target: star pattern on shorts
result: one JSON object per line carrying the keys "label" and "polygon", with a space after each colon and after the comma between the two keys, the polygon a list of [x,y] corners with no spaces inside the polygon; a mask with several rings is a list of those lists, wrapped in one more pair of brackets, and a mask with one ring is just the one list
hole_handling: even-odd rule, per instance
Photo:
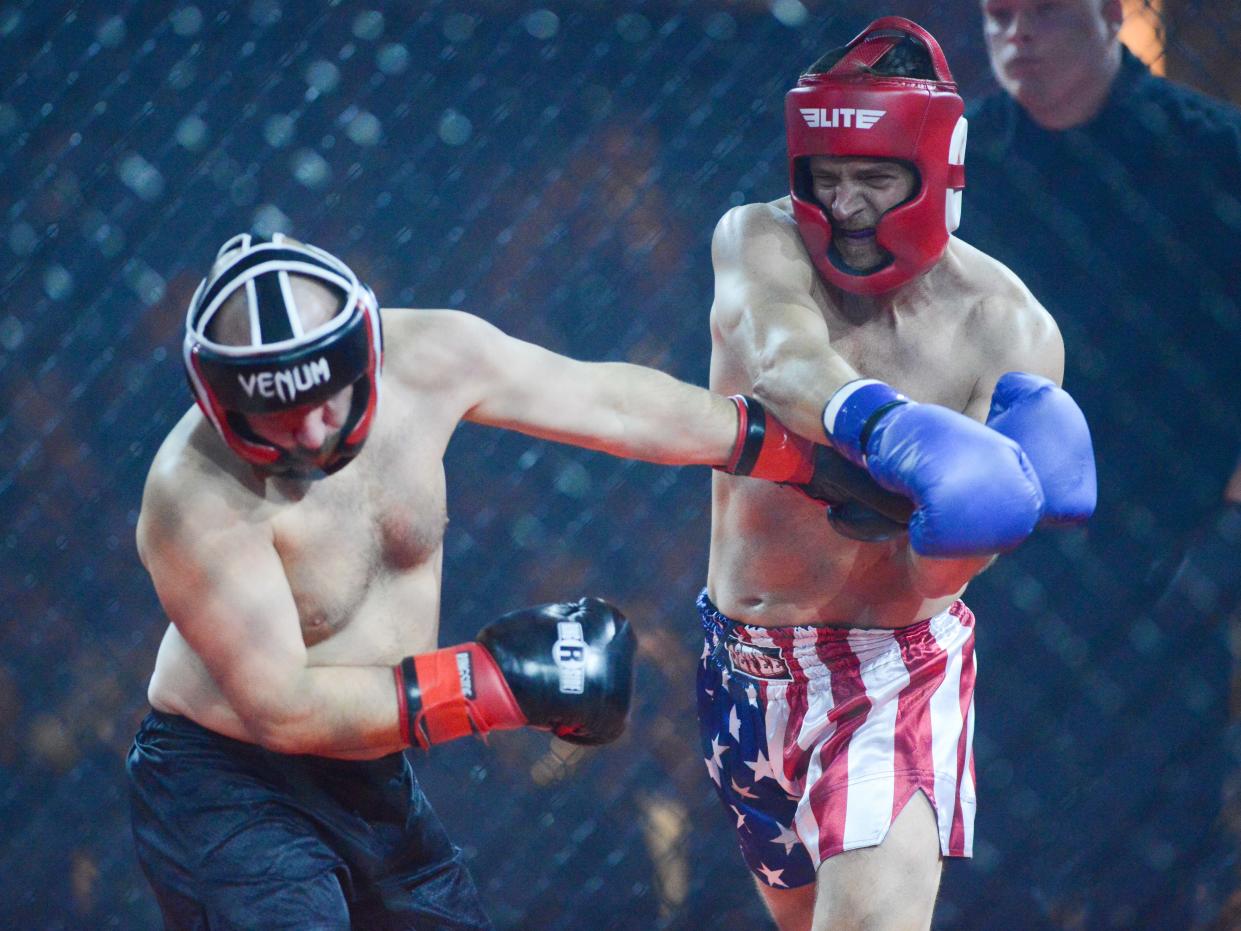
{"label": "star pattern on shorts", "polygon": [[752,799],[757,798],[757,795],[746,786],[739,785],[734,778],[730,782],[733,792],[741,798]]}
{"label": "star pattern on shorts", "polygon": [[766,714],[767,690],[764,684],[741,672],[731,672],[729,654],[721,648],[719,638],[708,635],[699,682],[700,721],[703,726],[703,758],[709,774],[736,829],[746,863],[760,882],[772,887],[791,888],[813,882],[814,872],[807,849],[793,827],[800,796],[791,796],[783,768],[783,744],[767,742],[781,738],[780,731],[770,732]]}
{"label": "star pattern on shorts", "polygon": [[761,750],[758,750],[754,760],[745,760],[745,765],[749,767],[754,773],[754,778],[755,782],[765,778],[775,778],[774,768]]}
{"label": "star pattern on shorts", "polygon": [[712,754],[709,760],[714,763],[717,768],[722,764],[722,755],[728,748],[716,738],[711,739]]}
{"label": "star pattern on shorts", "polygon": [[759,871],[763,874],[764,878],[768,885],[775,886],[788,886],[781,878],[785,869],[770,869],[764,864],[760,864]]}
{"label": "star pattern on shorts", "polygon": [[709,776],[716,785],[720,787],[721,783],[718,764],[711,758],[706,758],[704,762],[708,771]]}
{"label": "star pattern on shorts", "polygon": [[779,831],[778,836],[771,839],[771,843],[782,844],[785,848],[785,854],[788,855],[791,851],[794,845],[800,843],[800,839],[797,834],[784,825],[777,823],[776,826]]}

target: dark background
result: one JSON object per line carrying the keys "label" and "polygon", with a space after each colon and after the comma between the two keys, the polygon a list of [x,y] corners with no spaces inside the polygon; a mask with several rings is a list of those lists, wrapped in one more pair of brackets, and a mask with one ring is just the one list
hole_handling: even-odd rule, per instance
{"label": "dark background", "polygon": [[[763,2],[390,3],[29,2],[0,4],[0,560],[0,926],[16,928],[157,928],[159,916],[132,853],[122,764],[165,622],[132,543],[145,472],[162,437],[190,404],[178,358],[185,305],[218,244],[239,230],[286,231],[342,255],[388,306],[462,307],[522,337],[581,358],[632,360],[706,383],[712,226],[730,205],[779,197],[787,188],[781,97],[803,67],[883,13],[907,14],[939,36],[967,100],[992,90],[975,3]],[[583,752],[530,731],[443,746],[415,761],[430,797],[469,859],[500,928],[762,928],[766,920],[700,761],[691,701],[700,640],[693,600],[705,577],[709,471],[661,469],[466,425],[451,444],[442,643],[463,640],[495,615],[527,603],[595,593],[621,603],[644,637],[632,728],[616,746]],[[975,859],[948,864],[936,928],[1174,927],[1209,923],[1234,884],[1234,848],[1220,809],[1230,765],[1198,750],[1223,739],[1229,672],[1226,620],[1190,645],[1144,618],[1091,626],[1148,567],[1118,565],[1088,530],[1045,535],[983,576],[969,594],[979,620],[977,767],[980,798]],[[1161,8],[1168,74],[1218,96],[1241,98],[1233,53],[1241,28],[1238,3],[1181,2]],[[1124,367],[1123,338],[1089,348],[1096,365]],[[1156,434],[1175,409],[1140,411]],[[1236,383],[1207,386],[1235,406]],[[1201,475],[1204,500],[1224,476]]]}

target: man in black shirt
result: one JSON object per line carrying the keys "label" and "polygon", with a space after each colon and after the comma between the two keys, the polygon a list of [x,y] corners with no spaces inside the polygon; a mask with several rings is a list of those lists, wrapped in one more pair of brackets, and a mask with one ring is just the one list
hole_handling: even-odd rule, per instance
{"label": "man in black shirt", "polygon": [[[1069,348],[1065,381],[1092,423],[1098,466],[1100,505],[1086,537],[1035,540],[1017,557],[1046,588],[1049,613],[1061,613],[1085,650],[1061,677],[1078,681],[1084,691],[1058,757],[1067,798],[1080,797],[1080,816],[1055,829],[1093,862],[1091,879],[1074,881],[1082,898],[1102,921],[1115,901],[1146,915],[1144,899],[1187,897],[1221,855],[1208,836],[1220,806],[1229,659],[1226,619],[1235,612],[1241,572],[1241,403],[1241,110],[1154,75],[1119,42],[1122,0],[982,0],[984,31],[992,69],[1003,91],[970,107],[966,205],[957,235],[1008,265],[1055,316]],[[1080,835],[1093,810],[1108,836],[1082,852]]]}

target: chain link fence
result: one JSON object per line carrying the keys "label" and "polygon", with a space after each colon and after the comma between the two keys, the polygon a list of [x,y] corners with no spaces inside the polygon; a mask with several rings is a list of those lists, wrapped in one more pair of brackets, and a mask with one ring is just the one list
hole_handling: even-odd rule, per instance
{"label": "chain link fence", "polygon": [[[190,404],[178,356],[184,307],[215,247],[238,230],[286,231],[342,255],[388,306],[465,308],[521,337],[580,358],[630,360],[706,383],[711,229],[730,205],[778,198],[787,187],[781,97],[801,69],[877,15],[901,11],[939,36],[968,99],[992,90],[976,5],[909,0],[899,11],[862,2],[503,2],[178,4],[32,1],[0,5],[0,511],[4,516],[0,601],[0,925],[16,928],[155,928],[160,922],[130,842],[122,758],[145,707],[146,680],[165,624],[132,538],[146,470],[162,438]],[[634,463],[465,425],[446,456],[451,522],[445,541],[443,644],[465,639],[494,616],[524,604],[597,593],[622,605],[643,635],[631,730],[613,747],[584,751],[531,731],[442,746],[415,762],[428,794],[468,858],[499,928],[763,928],[766,920],[699,758],[692,694],[700,638],[692,600],[705,579],[709,473]],[[1078,622],[1134,581],[1083,532],[1043,537],[981,578],[970,600],[979,616],[978,856],[948,865],[936,923],[939,928],[1152,927],[1161,900],[1188,896],[1203,925],[1232,889],[1230,841],[1217,820],[1208,841],[1179,835],[1167,799],[1217,812],[1221,787],[1199,778],[1192,751],[1226,698],[1228,655],[1215,647],[1223,624],[1192,642],[1149,628],[1095,630]],[[1153,0],[1128,11],[1151,43],[1144,52],[1172,77],[1218,96],[1241,99],[1232,51],[1241,32],[1238,4]],[[1102,662],[1110,638],[1144,638],[1140,665]],[[1070,372],[1077,351],[1118,372],[1128,364],[1118,349],[1069,342]],[[1172,443],[1178,410],[1143,409],[1142,428]],[[1116,757],[1162,708],[1151,742],[1168,753]],[[1234,381],[1199,386],[1225,407],[1238,404]],[[1131,791],[1128,773],[1154,765],[1162,778]]]}

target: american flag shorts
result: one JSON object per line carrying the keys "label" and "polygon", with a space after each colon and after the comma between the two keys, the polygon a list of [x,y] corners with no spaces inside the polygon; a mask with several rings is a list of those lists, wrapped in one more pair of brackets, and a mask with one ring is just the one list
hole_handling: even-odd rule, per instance
{"label": "american flag shorts", "polygon": [[971,857],[975,803],[972,749],[975,664],[972,612],[959,601],[941,614],[898,630],[803,626],[771,628],[739,624],[721,614],[703,591],[697,601],[706,640],[698,673],[698,706],[701,742],[707,770],[737,830],[742,854],[750,870],[769,886],[790,888],[810,884],[821,862],[843,851],[881,844],[891,824],[916,791],[923,791],[936,813],[943,855]]}

